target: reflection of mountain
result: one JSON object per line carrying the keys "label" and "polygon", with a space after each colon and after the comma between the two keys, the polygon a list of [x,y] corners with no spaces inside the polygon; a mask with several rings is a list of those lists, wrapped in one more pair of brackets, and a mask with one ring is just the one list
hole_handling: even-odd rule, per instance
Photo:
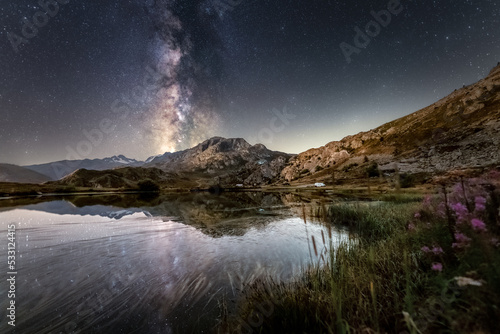
{"label": "reflection of mountain", "polygon": [[25,199],[21,201],[9,200],[8,205],[4,210],[18,208],[41,211],[58,214],[102,216],[115,219],[141,212],[148,216],[161,217],[165,219],[178,221],[198,228],[205,233],[215,236],[219,236],[227,234],[236,235],[243,235],[248,228],[269,223],[278,217],[287,216],[291,214],[281,199],[282,195],[255,192],[247,193],[224,193],[220,195],[214,195],[204,193],[188,193],[170,194],[149,198],[138,195],[125,195],[121,194],[109,195],[49,197],[42,197],[29,201]]}
{"label": "reflection of mountain", "polygon": [[114,207],[113,206],[97,205],[78,207],[69,201],[63,200],[58,200],[54,201],[46,202],[36,204],[28,205],[22,208],[28,210],[40,211],[63,215],[97,216],[108,217],[114,219],[119,219],[125,216],[134,214],[143,210],[136,208],[130,208],[126,209]]}
{"label": "reflection of mountain", "polygon": [[196,194],[186,194],[166,199],[164,197],[158,198],[154,205],[143,208],[155,216],[180,217],[184,223],[200,228],[205,232],[212,235],[233,234],[243,234],[248,227],[267,223],[287,213],[279,196],[270,194],[256,193],[236,193],[217,195],[212,195],[205,193],[198,193]]}

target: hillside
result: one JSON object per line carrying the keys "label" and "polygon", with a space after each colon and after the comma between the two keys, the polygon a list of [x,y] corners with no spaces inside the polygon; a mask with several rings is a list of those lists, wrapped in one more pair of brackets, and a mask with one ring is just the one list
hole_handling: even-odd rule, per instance
{"label": "hillside", "polygon": [[20,166],[9,164],[0,164],[0,182],[5,182],[28,183],[40,183],[45,182],[50,180],[51,178],[46,175],[42,174]]}
{"label": "hillside", "polygon": [[308,150],[291,159],[281,173],[282,180],[290,181],[306,179],[311,180],[330,180],[332,176],[344,178],[366,177],[369,169],[374,168],[387,175],[397,170],[402,173],[413,174],[433,174],[462,168],[483,167],[500,163],[500,64],[491,71],[487,77],[474,84],[456,90],[448,96],[433,104],[414,113],[385,124],[375,129],[346,137],[339,141],[333,141],[322,147]]}
{"label": "hillside", "polygon": [[160,185],[167,185],[176,182],[176,176],[165,172],[156,168],[128,167],[102,171],[81,169],[78,170],[58,181],[49,182],[52,184],[63,185],[77,187],[104,188],[137,188],[139,182],[148,179],[152,180]]}

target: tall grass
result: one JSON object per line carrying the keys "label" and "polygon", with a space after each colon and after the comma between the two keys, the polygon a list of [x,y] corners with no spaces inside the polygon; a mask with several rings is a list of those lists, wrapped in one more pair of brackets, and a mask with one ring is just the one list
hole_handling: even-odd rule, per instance
{"label": "tall grass", "polygon": [[[331,247],[328,258],[323,261],[322,266],[313,266],[299,279],[291,283],[280,283],[269,280],[256,282],[248,287],[244,299],[238,304],[237,316],[227,316],[218,332],[269,333],[328,333],[383,332],[392,333],[461,332],[494,332],[498,330],[497,323],[500,318],[500,256],[498,238],[500,227],[498,220],[499,198],[498,191],[494,186],[480,193],[486,200],[484,211],[481,206],[484,201],[480,198],[476,200],[480,213],[470,206],[466,211],[456,203],[474,202],[474,190],[455,190],[425,199],[423,203],[408,201],[397,201],[368,205],[341,203],[319,208],[311,213],[324,218],[328,223],[347,226],[359,236],[355,242],[343,244],[336,248]],[[457,246],[456,233],[467,235],[467,244]],[[484,219],[486,228],[479,228],[477,221],[471,223],[472,219]],[[460,208],[467,217],[459,217],[451,208]],[[460,223],[459,218],[468,220]],[[450,234],[450,222],[453,230]]]}
{"label": "tall grass", "polygon": [[404,232],[408,221],[420,205],[420,204],[413,201],[407,202],[345,202],[341,201],[327,206],[319,206],[315,209],[311,209],[311,217],[316,217],[332,225],[348,227],[350,231],[356,234],[366,242],[374,242],[388,237],[398,232]]}

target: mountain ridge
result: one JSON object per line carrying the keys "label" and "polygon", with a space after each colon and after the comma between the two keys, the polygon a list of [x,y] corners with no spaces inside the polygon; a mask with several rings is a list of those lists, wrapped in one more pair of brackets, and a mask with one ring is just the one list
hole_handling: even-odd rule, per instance
{"label": "mountain ridge", "polygon": [[500,65],[496,65],[484,79],[455,91],[435,103],[410,114],[386,123],[374,129],[345,137],[338,141],[332,141],[321,147],[308,150],[295,156],[284,169],[281,174],[281,178],[287,181],[292,181],[321,172],[320,178],[327,179],[332,177],[323,170],[335,173],[363,176],[364,172],[371,164],[376,163],[381,172],[397,170],[404,173],[438,173],[455,169],[486,166],[499,162],[500,130]]}
{"label": "mountain ridge", "polygon": [[347,136],[338,141],[332,141],[318,148],[313,148],[296,155],[270,150],[262,144],[251,145],[243,138],[212,137],[189,149],[152,156],[145,161],[139,161],[120,155],[102,159],[63,161],[23,167],[54,178],[58,167],[69,165],[70,174],[79,169],[101,170],[105,171],[120,167],[132,167],[155,168],[179,177],[200,179],[203,186],[212,183],[227,185],[241,184],[250,185],[259,185],[306,181],[330,180],[334,174],[343,178],[369,176],[368,168],[377,168],[377,175],[398,172],[410,174],[435,174],[457,169],[489,166],[500,163],[500,76],[500,62],[487,76],[477,82],[458,89],[434,103],[413,113],[383,124],[374,129]]}
{"label": "mountain ridge", "polygon": [[233,138],[213,137],[189,149],[176,152],[168,152],[162,155],[156,156],[139,167],[128,166],[101,171],[95,170],[79,169],[52,184],[77,187],[137,189],[139,182],[146,179],[153,181],[163,188],[207,188],[213,186],[233,187],[238,184],[251,185],[257,185],[270,184],[276,179],[291,155],[282,152],[270,151],[263,144],[251,145],[242,138]]}
{"label": "mountain ridge", "polygon": [[20,166],[47,176],[51,180],[58,180],[71,173],[79,169],[104,170],[126,165],[139,166],[142,162],[128,158],[121,154],[99,159],[100,158],[91,159],[69,160],[63,160],[40,164]]}
{"label": "mountain ridge", "polygon": [[1,163],[0,166],[0,182],[5,182],[28,183],[40,183],[45,182],[51,179],[47,176],[42,174],[24,167],[11,164],[5,164]]}

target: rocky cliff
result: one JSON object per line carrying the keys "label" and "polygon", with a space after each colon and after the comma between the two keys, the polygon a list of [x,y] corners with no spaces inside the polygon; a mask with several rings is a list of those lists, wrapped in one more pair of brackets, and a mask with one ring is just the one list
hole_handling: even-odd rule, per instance
{"label": "rocky cliff", "polygon": [[398,170],[402,173],[436,173],[457,169],[473,167],[483,167],[500,163],[500,64],[491,71],[487,77],[474,84],[459,89],[434,104],[409,115],[383,125],[375,129],[346,137],[339,141],[333,141],[320,148],[311,149],[292,158],[281,174],[281,179],[290,181],[316,175],[325,179],[336,173],[358,176],[366,175],[366,170],[375,163],[382,172]]}

